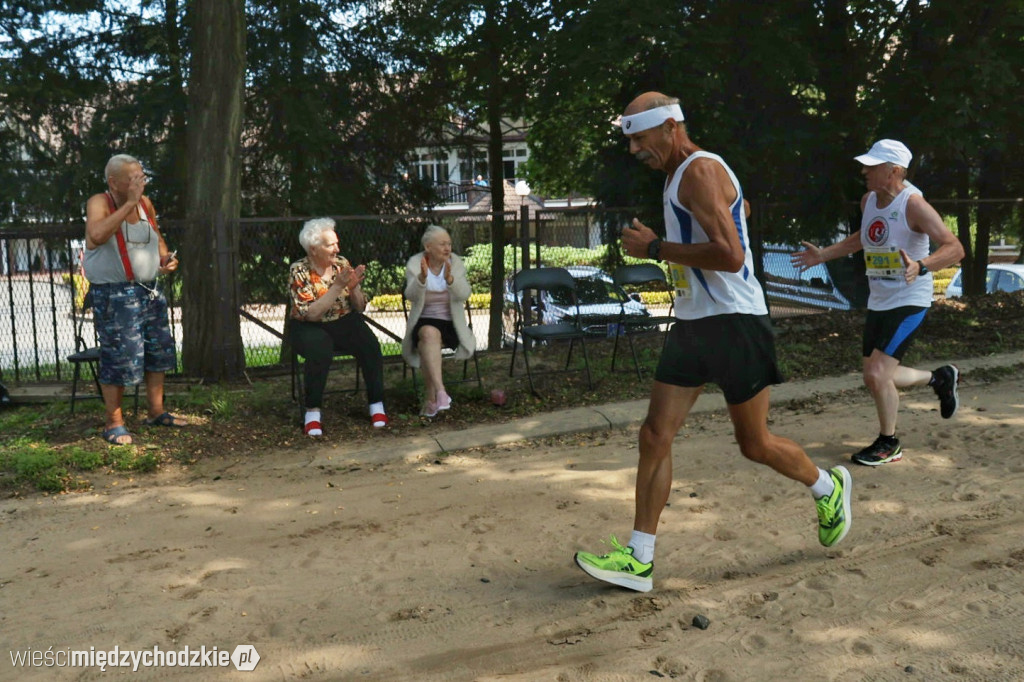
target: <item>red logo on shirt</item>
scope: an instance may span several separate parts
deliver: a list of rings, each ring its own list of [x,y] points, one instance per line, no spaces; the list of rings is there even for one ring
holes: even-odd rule
[[[871,223],[867,230],[867,236],[868,240],[871,244],[878,245],[882,244],[887,240],[888,232],[888,224],[883,220],[879,218]]]

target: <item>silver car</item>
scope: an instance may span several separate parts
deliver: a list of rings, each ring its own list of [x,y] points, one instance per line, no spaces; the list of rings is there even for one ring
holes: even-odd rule
[[[1024,289],[1024,265],[1018,264],[1011,264],[993,263],[988,265],[986,275],[986,293],[993,293],[998,291],[1013,292]],[[962,279],[962,269],[958,269],[945,290],[945,297],[950,298],[956,298],[962,296],[963,292]]]

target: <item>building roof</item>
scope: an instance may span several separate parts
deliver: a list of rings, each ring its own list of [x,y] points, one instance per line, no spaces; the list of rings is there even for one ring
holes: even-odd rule
[[[525,197],[521,197],[515,193],[515,185],[509,180],[505,178],[504,183],[505,190],[504,199],[504,212],[519,213],[521,205],[527,205],[530,216],[544,208],[544,202],[541,197],[531,194]],[[473,212],[485,212],[489,213],[493,211],[492,194],[488,188],[473,187],[467,209]]]

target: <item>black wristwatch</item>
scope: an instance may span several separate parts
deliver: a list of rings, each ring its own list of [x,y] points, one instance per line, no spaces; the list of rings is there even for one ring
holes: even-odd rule
[[[649,258],[655,260],[660,260],[659,253],[660,255],[660,249],[662,242],[661,238],[656,238],[649,243],[647,251]]]
[[[929,269],[924,264],[922,260],[918,260],[916,261],[919,266],[919,271],[918,276],[922,276],[928,273]]]

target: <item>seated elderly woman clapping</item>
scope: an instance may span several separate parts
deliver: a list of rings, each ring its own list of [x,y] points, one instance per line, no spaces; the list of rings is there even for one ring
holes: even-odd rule
[[[455,349],[455,359],[469,359],[475,351],[475,340],[465,317],[465,301],[469,298],[471,291],[463,261],[451,251],[452,243],[449,234],[441,227],[432,225],[427,228],[422,238],[423,252],[412,256],[407,263],[405,296],[412,306],[402,347],[403,358],[412,367],[421,367],[424,378],[425,394],[421,416],[434,417],[441,410],[450,409],[452,401],[444,386],[441,367],[443,348]]]
[[[305,433],[310,436],[322,436],[321,415],[322,400],[329,368],[334,355],[340,353],[354,357],[366,380],[370,417],[374,427],[379,428],[388,424],[383,402],[383,358],[379,342],[361,314],[368,300],[360,287],[366,266],[352,267],[348,260],[339,256],[339,244],[334,221],[328,217],[308,220],[300,231],[299,240],[308,255],[290,266],[290,288],[291,341],[296,352],[305,358]]]

